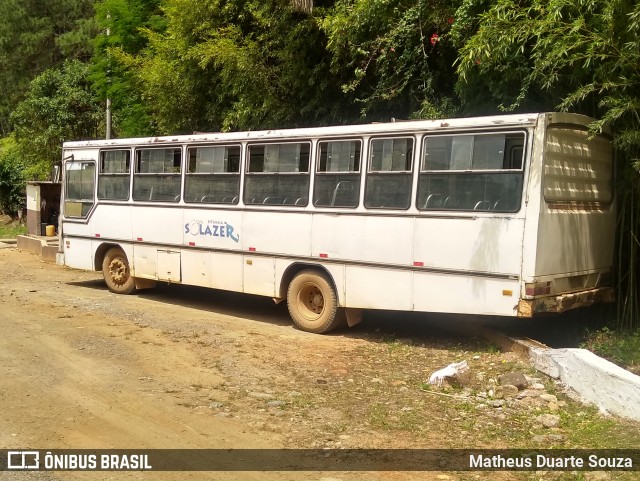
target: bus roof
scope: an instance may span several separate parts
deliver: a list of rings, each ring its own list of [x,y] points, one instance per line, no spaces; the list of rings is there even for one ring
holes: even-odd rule
[[[63,148],[68,149],[94,147],[111,147],[137,145],[155,145],[193,143],[255,141],[268,140],[340,136],[348,135],[387,134],[399,134],[417,131],[444,131],[481,128],[510,127],[518,128],[535,125],[540,116],[556,117],[555,122],[569,123],[587,126],[592,119],[583,115],[559,113],[554,114],[534,113],[518,114],[448,119],[396,121],[391,122],[290,129],[277,129],[256,131],[197,133],[192,134],[118,139],[69,141],[64,143]]]

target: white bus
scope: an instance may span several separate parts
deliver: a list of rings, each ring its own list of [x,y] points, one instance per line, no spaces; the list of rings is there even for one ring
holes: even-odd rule
[[[375,309],[530,317],[540,313],[557,312],[614,298],[609,284],[613,257],[615,218],[612,146],[607,134],[592,136],[586,128],[591,119],[574,114],[547,113],[282,130],[200,134],[145,138],[66,142],[63,147],[63,190],[60,222],[61,260],[69,267],[102,271],[110,291],[127,294],[165,281],[286,299],[291,316],[298,329],[318,333],[327,332],[343,323],[356,324],[364,310]]]

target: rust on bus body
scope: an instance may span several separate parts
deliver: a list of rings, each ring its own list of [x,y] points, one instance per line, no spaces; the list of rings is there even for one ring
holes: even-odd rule
[[[517,306],[517,316],[529,318],[537,314],[550,313],[560,313],[572,309],[588,306],[600,302],[613,302],[615,299],[614,289],[610,287],[601,287],[582,292],[562,294],[554,296],[549,296],[532,299],[521,299]]]

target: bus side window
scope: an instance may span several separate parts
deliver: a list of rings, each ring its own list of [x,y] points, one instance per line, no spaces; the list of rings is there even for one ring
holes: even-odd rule
[[[416,203],[417,208],[421,210],[445,210],[515,212],[519,207],[522,193],[524,144],[525,136],[523,132],[450,135],[429,135],[425,137]]]
[[[366,182],[364,203],[367,208],[407,209],[411,201],[411,178],[414,138],[388,138],[386,139],[373,139],[371,143],[368,172]]]
[[[237,145],[229,146],[212,146],[192,147],[188,148],[188,168],[185,178],[185,202],[190,203],[233,204],[238,204],[240,185],[240,157],[241,147]]]
[[[325,207],[353,208],[358,207],[360,188],[361,140],[337,140],[318,142],[318,158],[314,190],[314,206]]]
[[[244,191],[244,203],[250,205],[285,205],[293,207],[305,207],[308,203],[308,196],[310,181],[309,165],[311,142],[287,142],[285,143],[263,144],[253,144],[248,146],[248,155]]]
[[[130,150],[109,150],[100,152],[100,157],[98,179],[98,199],[105,200],[129,200],[130,176]]]
[[[180,198],[181,176],[181,147],[163,148],[140,149],[136,151],[136,162],[133,186],[133,199],[137,201],[166,202],[178,202]]]
[[[86,218],[95,202],[94,194],[95,180],[95,161],[70,161],[65,164],[65,176],[64,213],[66,217],[77,217]]]

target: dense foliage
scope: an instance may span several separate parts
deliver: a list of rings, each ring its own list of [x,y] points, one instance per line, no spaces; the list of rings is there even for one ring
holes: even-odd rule
[[[58,66],[66,59],[76,59],[87,60],[91,53],[90,43],[94,35],[93,24],[93,0],[1,0],[0,5],[0,90],[0,135],[6,135],[12,130],[9,120],[10,113],[23,98],[31,80],[49,68]]]
[[[524,3],[514,0],[501,0],[474,17],[462,19],[454,34],[462,40],[459,55],[458,71],[460,75],[459,89],[469,110],[478,110],[473,94],[484,88],[490,89],[493,104],[510,110],[518,108],[527,110],[552,109],[570,110],[593,116],[601,120],[593,126],[597,131],[607,125],[617,132],[615,144],[637,164],[640,147],[640,5],[623,0],[601,1],[559,0],[538,0]],[[485,107],[486,99],[481,99],[478,106]]]
[[[11,215],[17,214],[24,202],[24,176],[23,174],[24,166],[13,138],[7,138],[0,142],[0,213],[7,213]]]
[[[385,0],[342,0],[320,21],[328,36],[327,48],[332,56],[332,73],[341,75],[343,92],[352,95],[363,116],[370,120],[397,118],[434,118],[454,115],[458,104],[455,98],[454,85],[456,51],[447,35],[454,21],[457,1],[431,0]]]
[[[166,21],[160,6],[160,0],[104,0],[96,3],[96,23],[99,31],[93,41],[94,51],[90,76],[97,94],[101,100],[111,99],[112,103],[114,135],[122,137],[131,137],[155,134],[155,126],[141,89],[136,80],[135,69],[130,69],[118,59],[125,55],[136,55],[148,47],[148,36],[145,32],[162,32],[165,28]]]
[[[510,0],[269,0],[53,0],[42,3],[35,0],[6,0],[0,3],[0,85],[4,94],[0,100],[0,128],[3,134],[23,128],[34,97],[46,98],[36,79],[48,70],[60,71],[65,61],[76,60],[89,64],[84,89],[94,102],[112,101],[114,134],[121,137],[181,132],[301,126],[402,118],[438,117],[470,114],[477,115],[506,110],[545,110],[570,109],[600,118],[594,129],[610,126],[618,132],[616,143],[630,161],[637,161],[640,142],[640,117],[638,113],[640,49],[640,5],[622,0],[533,0],[525,2]],[[46,143],[29,141],[40,125],[35,122],[31,133],[18,139],[29,159],[41,157]],[[61,124],[47,127],[74,136],[97,135],[96,128],[68,132]]]
[[[7,185],[45,176],[52,162],[57,161],[62,141],[101,137],[105,132],[104,107],[108,98],[112,103],[114,136],[137,136],[203,131],[305,126],[375,121],[396,118],[432,118],[514,111],[572,110],[598,118],[592,130],[613,129],[618,150],[621,207],[619,265],[632,267],[624,279],[628,295],[620,303],[627,318],[638,318],[638,301],[628,296],[637,291],[636,272],[639,231],[640,107],[640,3],[620,0],[352,0],[17,0],[0,1],[0,136],[15,138],[15,145],[0,151],[0,199],[5,209],[15,210],[15,191],[7,197]]]
[[[104,131],[102,109],[96,99],[88,78],[88,66],[79,60],[66,61],[62,67],[54,69],[48,69],[33,80],[26,98],[16,107],[11,116],[15,136],[23,159],[28,166],[27,177],[40,176],[47,173],[52,164],[60,159],[62,142],[67,139],[95,138]]]
[[[289,3],[281,0],[261,1],[166,0],[164,4],[167,26],[164,32],[146,31],[150,46],[138,55],[121,55],[118,59],[134,71],[159,133],[297,126],[339,122],[353,118],[353,107],[342,99],[339,80],[330,73],[330,59],[325,49],[326,39],[315,18],[290,7]]]

